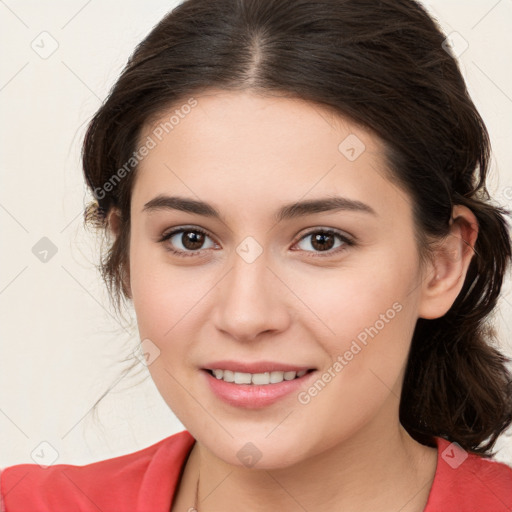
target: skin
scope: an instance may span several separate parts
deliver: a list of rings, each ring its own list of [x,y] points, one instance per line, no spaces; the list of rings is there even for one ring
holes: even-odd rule
[[[211,90],[197,97],[198,105],[141,160],[132,193],[128,285],[136,313],[141,340],[149,339],[160,352],[148,367],[160,394],[196,440],[187,463],[171,510],[186,511],[192,508],[199,474],[199,511],[296,511],[421,511],[425,506],[436,469],[437,450],[415,442],[398,422],[399,394],[416,319],[441,317],[451,306],[463,284],[477,234],[475,217],[467,208],[455,206],[449,236],[438,245],[433,259],[422,265],[415,237],[410,197],[389,178],[381,140],[371,132],[327,111],[324,107],[303,100],[245,92]],[[359,334],[373,324],[396,303],[402,308],[354,358],[307,404],[300,403],[294,393],[263,409],[249,410],[226,404],[211,392],[200,369],[209,361],[227,359],[250,361],[273,360],[316,368],[319,375],[328,370],[339,355],[345,353]],[[283,204],[335,194],[370,205],[375,214],[359,211],[327,211],[276,223],[272,216]],[[177,210],[142,211],[145,204],[159,194],[178,195],[211,203],[221,212],[223,221]],[[158,242],[161,235],[178,226],[202,228],[209,233],[198,256],[180,257],[166,250],[173,242]],[[323,252],[312,244],[311,228],[337,230],[356,239],[355,245],[345,245],[339,238]],[[352,162],[337,147],[351,133],[364,143],[366,149]],[[253,236],[263,251],[251,264],[235,251],[247,236]],[[249,441],[259,449],[261,458],[254,467],[245,467],[236,454]],[[174,248],[188,252],[181,235],[173,236]],[[110,218],[113,231],[118,233],[119,221],[114,210]],[[141,141],[151,134],[158,122],[144,128]],[[167,120],[174,108],[160,118]]]

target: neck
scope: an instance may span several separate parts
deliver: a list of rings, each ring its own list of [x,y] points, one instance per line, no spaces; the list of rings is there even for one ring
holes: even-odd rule
[[[183,480],[183,491],[176,501],[173,510],[193,510],[197,485],[199,479],[197,506],[198,512],[209,512],[216,510],[231,512],[242,510],[257,512],[278,509],[284,511],[309,510],[363,512],[377,510],[381,511],[422,512],[425,506],[435,473],[437,458],[437,449],[423,446],[412,439],[398,423],[396,428],[385,435],[362,431],[347,441],[339,444],[332,449],[286,468],[269,470],[228,465],[197,441],[190,454]]]

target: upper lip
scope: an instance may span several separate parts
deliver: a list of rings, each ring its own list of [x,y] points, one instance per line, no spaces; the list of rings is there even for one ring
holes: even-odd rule
[[[202,368],[212,370],[216,369],[229,370],[235,372],[249,373],[253,374],[258,373],[262,373],[276,371],[298,371],[314,369],[310,366],[298,365],[294,365],[287,363],[283,363],[272,361],[248,362],[226,360],[221,361],[215,361],[207,364]]]

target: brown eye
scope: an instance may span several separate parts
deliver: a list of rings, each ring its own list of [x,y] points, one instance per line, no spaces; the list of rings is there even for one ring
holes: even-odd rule
[[[188,256],[193,255],[202,250],[214,247],[215,244],[212,244],[208,247],[204,247],[205,241],[210,238],[206,232],[198,228],[180,228],[163,235],[159,242],[166,243],[168,250],[178,255]]]
[[[180,240],[183,246],[187,249],[191,250],[195,250],[200,249],[204,242],[205,236],[204,234],[196,231],[183,231]]]
[[[318,229],[314,231],[311,231],[302,237],[298,244],[303,243],[302,249],[307,252],[320,253],[328,253],[325,255],[332,255],[344,250],[348,247],[354,245],[354,242],[346,236],[333,230],[324,230]],[[307,246],[313,247],[312,251],[307,248]],[[304,243],[309,239],[310,243]],[[336,240],[340,241],[336,246]]]

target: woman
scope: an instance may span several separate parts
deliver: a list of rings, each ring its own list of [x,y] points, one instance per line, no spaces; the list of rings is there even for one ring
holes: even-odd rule
[[[413,0],[187,0],[165,17],[136,49],[112,91],[89,125],[83,148],[84,176],[95,198],[85,217],[113,235],[113,244],[103,262],[103,274],[118,308],[125,299],[133,302],[146,363],[160,394],[187,429],[138,452],[84,466],[13,465],[1,474],[5,510],[60,510],[229,511],[233,510],[384,511],[504,511],[512,509],[512,468],[488,459],[497,438],[512,422],[512,380],[503,355],[495,348],[488,320],[496,305],[512,251],[504,210],[490,204],[485,185],[491,151],[486,128],[467,92],[463,78],[439,28]]]

